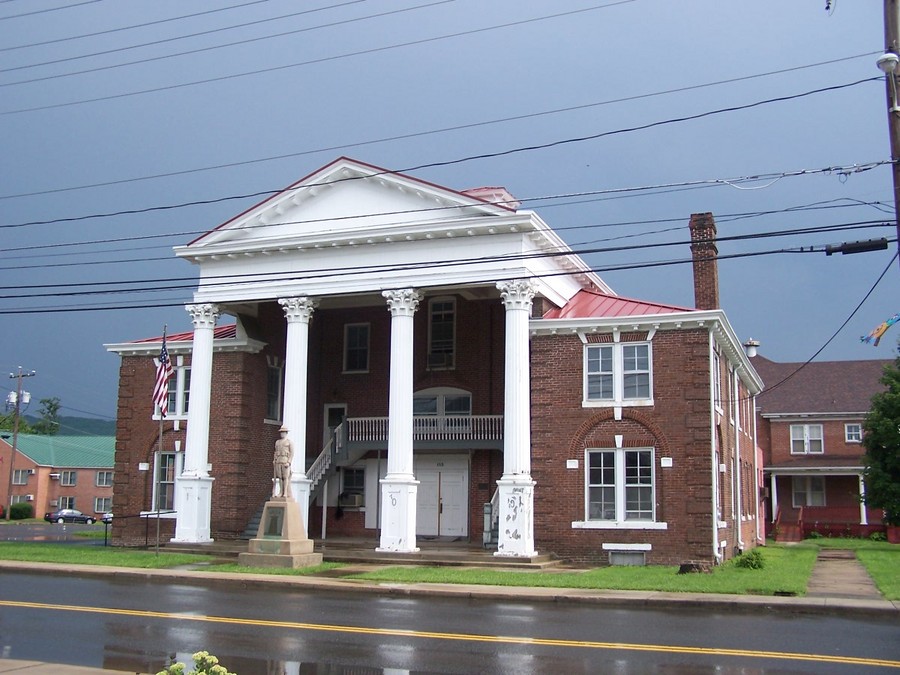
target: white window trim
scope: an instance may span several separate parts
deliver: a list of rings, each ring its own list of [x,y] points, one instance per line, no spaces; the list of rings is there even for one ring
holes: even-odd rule
[[[616,453],[616,508],[617,518],[624,518],[625,512],[625,465],[624,456],[627,451],[650,450],[653,475],[652,485],[653,489],[653,505],[654,519],[656,515],[656,492],[657,488],[656,453],[654,449],[645,447],[627,448],[620,448],[586,448],[584,454],[584,496],[583,511],[586,519],[579,521],[573,521],[571,525],[572,529],[625,530],[666,530],[668,526],[667,522],[654,520],[650,521],[628,520],[594,520],[588,519],[590,495],[590,465],[589,456],[591,452],[603,452],[612,451]]]
[[[29,469],[14,469],[13,474],[12,485],[20,486],[28,484],[28,478],[31,473]]]
[[[267,381],[266,402],[266,415],[264,419],[264,423],[271,424],[281,424],[283,413],[284,379],[284,365],[281,359],[276,356],[268,356],[267,359],[266,383]],[[272,417],[268,416],[268,377],[271,370],[278,370],[278,399],[275,405],[277,412],[277,417]]]
[[[152,490],[151,502],[152,508],[148,511],[141,511],[140,516],[156,515],[159,469],[158,465],[159,459],[159,453],[155,452],[151,466],[153,478],[151,482]],[[184,453],[179,451],[176,447],[175,451],[169,450],[163,454],[175,454],[175,463],[174,478],[172,483],[177,491],[177,479],[181,474],[183,470]],[[160,512],[160,519],[175,519],[177,516],[177,509],[170,512]],[[177,493],[173,498],[173,507],[177,507]]]
[[[793,508],[822,508],[827,506],[827,482],[824,476],[792,476],[791,485],[791,502]],[[817,478],[821,479],[822,493],[822,505],[813,505],[806,503],[799,505],[796,501],[795,481],[802,480],[805,484],[803,492],[807,498],[807,502],[809,501],[809,495],[813,492],[811,485],[812,480]]]
[[[861,423],[845,423],[844,427],[845,435],[845,442],[852,444],[858,444],[862,442],[862,434],[863,432]],[[855,434],[859,437],[851,439],[850,436],[849,427],[856,427],[859,431]]]
[[[372,331],[370,322],[357,322],[353,323],[348,323],[344,325],[344,341],[342,357],[342,374],[366,374],[370,372],[371,362],[371,337]],[[350,370],[347,365],[349,346],[348,338],[350,329],[354,327],[361,327],[365,326],[367,330],[366,335],[366,368]]]
[[[167,412],[165,420],[187,420],[189,414],[184,410],[185,396],[185,383],[188,378],[186,373],[191,370],[191,366],[184,364],[184,356],[177,356],[173,365],[174,371],[173,377],[169,379],[170,395],[173,385],[176,393],[175,400],[175,409],[170,408]],[[153,420],[160,420],[160,412],[158,406],[154,405]],[[154,359],[154,363],[158,366],[158,359]]]
[[[112,487],[114,478],[113,471],[106,469],[102,469],[95,472],[95,487]],[[110,480],[109,484],[99,482],[101,474],[110,474]]]
[[[437,370],[452,370],[456,368],[457,356],[456,339],[458,320],[458,311],[456,298],[452,296],[441,296],[428,299],[428,325],[426,365],[428,371]],[[433,354],[433,308],[436,303],[448,303],[452,305],[452,342],[450,355],[451,365],[432,365],[431,361]]]
[[[60,473],[60,487],[76,487],[77,481],[77,470],[62,470]],[[70,479],[65,477],[71,477]]]
[[[651,341],[621,342],[617,339],[612,343],[591,343],[585,344],[583,349],[582,382],[583,387],[582,396],[582,407],[588,408],[593,407],[637,407],[654,405],[653,350]],[[642,346],[646,345],[648,352],[648,362],[649,398],[624,399],[624,356],[623,351],[625,346]],[[602,348],[611,346],[613,357],[612,371],[613,377],[613,397],[609,399],[588,399],[588,353],[593,348]]]
[[[112,497],[94,497],[94,513],[102,513],[104,514],[112,510]],[[110,508],[106,509],[97,509],[98,503],[101,500],[105,501],[109,500]]]
[[[789,425],[789,432],[790,454],[798,456],[807,455],[825,455],[824,438],[824,425],[815,423],[809,424],[803,424],[793,424]],[[810,438],[809,431],[811,427],[818,427],[820,434],[816,440],[821,441],[821,451],[815,452],[810,451]],[[804,448],[802,452],[794,452],[794,438],[793,429],[796,427],[802,427],[804,430],[803,436]]]

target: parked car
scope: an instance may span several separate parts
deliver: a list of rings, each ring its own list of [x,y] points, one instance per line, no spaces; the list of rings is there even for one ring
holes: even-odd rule
[[[93,524],[98,518],[85,514],[75,509],[61,509],[54,512],[46,513],[44,517],[45,521],[53,523],[80,523]]]

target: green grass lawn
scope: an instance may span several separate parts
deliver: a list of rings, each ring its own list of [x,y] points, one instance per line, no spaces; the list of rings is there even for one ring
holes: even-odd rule
[[[65,565],[102,565],[141,568],[166,568],[209,561],[209,557],[204,555],[164,552],[157,554],[153,551],[138,550],[98,546],[83,546],[76,544],[62,544],[31,542],[0,542],[0,559],[19,561],[57,563]]]
[[[513,572],[484,569],[470,569],[397,566],[351,577],[373,581],[488,584],[502,586],[546,587],[650,591],[764,595],[785,594],[803,595],[817,552],[810,548],[767,547],[763,551],[765,566],[759,570],[743,569],[730,562],[715,568],[711,573],[678,574],[677,566],[615,567],[603,567],[583,571]]]
[[[795,545],[770,544],[760,549],[764,562],[763,569],[743,569],[732,561],[717,567],[707,574],[677,574],[678,568],[665,566],[627,567],[603,567],[584,570],[518,571],[501,571],[492,569],[425,566],[394,566],[367,573],[347,575],[343,578],[392,583],[452,583],[509,586],[762,595],[803,595],[819,549],[823,547],[853,549],[885,597],[891,600],[900,600],[900,546],[860,539],[810,539]],[[158,555],[153,551],[72,544],[0,542],[0,559],[56,563],[68,565],[86,564],[146,568],[164,568],[213,562],[208,556],[161,551]],[[313,575],[344,567],[338,563],[326,563],[316,567],[296,569],[242,567],[236,563],[220,564],[204,564],[204,569],[218,572],[293,575]],[[96,532],[90,531],[90,536],[102,536],[102,526]]]

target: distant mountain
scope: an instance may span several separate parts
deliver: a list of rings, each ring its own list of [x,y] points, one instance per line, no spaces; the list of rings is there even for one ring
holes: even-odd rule
[[[60,416],[59,419],[60,426],[58,435],[72,435],[76,436],[80,435],[93,436],[114,436],[116,428],[116,421],[91,418]],[[40,419],[39,418],[25,415],[25,418],[30,426]]]

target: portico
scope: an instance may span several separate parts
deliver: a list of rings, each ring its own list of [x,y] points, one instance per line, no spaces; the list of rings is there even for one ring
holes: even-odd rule
[[[282,421],[294,446],[292,492],[300,505],[307,533],[312,480],[307,474],[310,440],[310,385],[310,366],[325,358],[324,345],[310,343],[310,324],[338,309],[352,315],[353,307],[374,307],[380,300],[389,315],[389,375],[386,390],[370,392],[374,400],[387,400],[387,467],[379,485],[380,551],[416,553],[417,492],[419,483],[414,470],[414,435],[415,345],[431,336],[416,335],[416,315],[425,299],[445,294],[503,306],[503,471],[497,485],[500,528],[499,556],[529,557],[537,554],[534,539],[534,487],[530,459],[530,410],[529,323],[533,299],[539,296],[561,305],[584,285],[607,288],[574,257],[533,255],[542,250],[565,250],[565,244],[532,212],[514,210],[507,192],[497,205],[471,194],[454,192],[349,160],[339,160],[175,252],[200,266],[200,282],[189,309],[194,325],[190,408],[188,412],[184,470],[177,480],[175,542],[209,542],[215,471],[209,472],[210,393],[212,389],[212,332],[220,315],[259,316],[262,306],[277,303],[282,312],[284,337]],[[454,362],[443,377],[449,382],[468,378]],[[449,362],[430,358],[428,368],[433,380]],[[455,337],[463,354],[470,337]]]

